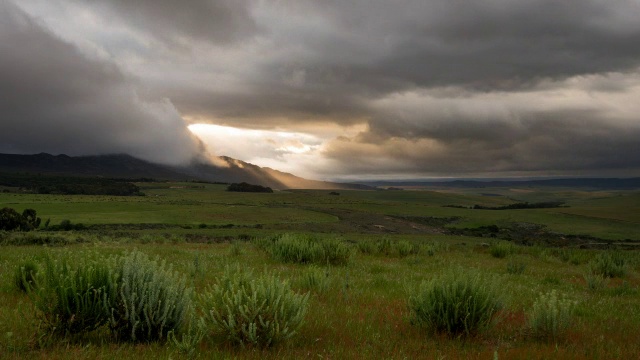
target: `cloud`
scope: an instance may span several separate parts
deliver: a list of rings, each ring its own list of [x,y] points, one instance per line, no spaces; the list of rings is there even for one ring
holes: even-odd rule
[[[163,0],[139,0],[135,1],[121,0],[111,0],[102,2],[95,2],[91,4],[102,16],[109,17],[124,25],[150,35],[167,46],[189,46],[192,41],[225,45],[239,41],[256,33],[257,26],[250,13],[248,0],[192,0],[187,3],[179,1]]]
[[[390,172],[418,175],[476,174],[489,175],[552,173],[567,174],[584,172],[635,175],[640,174],[640,149],[637,140],[640,136],[640,106],[632,99],[640,95],[640,75],[626,74],[627,80],[636,84],[627,90],[610,92],[607,84],[622,74],[609,74],[571,79],[525,92],[474,93],[463,96],[444,96],[448,91],[411,92],[379,100],[375,103],[376,115],[369,124],[370,128],[356,136],[339,138],[325,146],[325,155],[334,160],[337,174],[349,171],[366,174],[381,175]]]
[[[75,155],[113,153],[127,153],[157,162],[172,163],[183,163],[202,153],[202,145],[195,139],[169,100],[147,101],[139,98],[132,81],[111,63],[82,55],[76,48],[53,35],[40,24],[13,5],[3,2],[0,6],[0,100],[0,152],[23,153],[48,152]]]
[[[201,124],[188,126],[214,153],[223,155],[283,171],[293,171],[300,176],[315,175],[309,169],[311,165],[323,161],[318,156],[318,149],[325,140],[316,136],[302,133],[258,130],[248,130],[224,126]]]
[[[460,94],[512,91],[526,91],[546,82],[556,83],[577,77],[594,74],[635,72],[640,64],[640,48],[634,39],[640,38],[640,25],[631,14],[640,12],[640,5],[633,1],[606,2],[593,0],[560,2],[543,0],[511,1],[398,1],[348,1],[289,1],[253,3],[251,14],[262,31],[238,47],[216,50],[209,58],[220,56],[229,60],[226,67],[233,75],[232,81],[207,81],[207,85],[188,83],[172,84],[166,89],[179,108],[190,118],[202,122],[210,121],[245,127],[273,127],[287,123],[297,124],[327,122],[350,125],[379,117],[373,104],[396,94],[435,88],[452,88]],[[388,126],[397,126],[395,119]]]
[[[191,124],[208,123],[251,129],[317,134],[324,127],[332,127],[332,139],[322,135],[312,161],[300,162],[321,178],[359,173],[364,175],[445,174],[579,172],[637,173],[640,167],[635,155],[640,109],[636,106],[640,85],[640,23],[636,19],[640,6],[636,0],[524,0],[434,1],[412,0],[391,1],[377,0],[245,0],[197,0],[186,5],[178,1],[132,1],[24,0],[16,4],[44,25],[48,39],[58,37],[76,48],[65,62],[83,62],[102,86],[88,86],[89,91],[77,91],[104,100],[93,109],[120,108],[126,103],[146,117],[168,117],[165,134],[182,134],[185,144],[194,144],[183,131],[179,115]],[[258,152],[273,163],[293,157],[270,150]],[[69,88],[46,74],[38,77],[42,85]],[[234,143],[238,153],[246,154],[250,146]],[[366,128],[360,135],[346,134],[352,128]],[[163,111],[149,115],[149,106]],[[150,102],[143,99],[169,99],[164,102]]]

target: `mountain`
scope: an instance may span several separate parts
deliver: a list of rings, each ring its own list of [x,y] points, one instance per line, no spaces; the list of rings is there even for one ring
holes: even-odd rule
[[[244,182],[266,186],[277,189],[371,189],[370,187],[354,184],[348,184],[320,181],[305,179],[294,175],[269,168],[265,168],[239,160],[224,156],[221,156],[218,161],[222,166],[217,166],[200,162],[197,162],[185,167],[174,168],[179,172],[190,175],[194,178],[217,182],[224,182],[233,183]]]
[[[124,154],[71,157],[63,154],[55,155],[41,153],[33,155],[0,154],[0,172],[16,172],[76,176],[95,176],[115,178],[128,178],[132,179],[147,178],[162,180],[189,181],[196,180],[227,183],[242,182],[270,187],[276,189],[360,189],[369,187],[353,184],[345,184],[311,180],[298,177],[292,174],[258,166],[228,157],[220,157],[218,162],[220,166],[196,161],[186,166],[170,166],[152,163]]]
[[[47,153],[33,155],[0,154],[0,172],[14,172],[37,173],[57,175],[92,176],[97,176],[119,178],[148,178],[172,180],[186,179],[185,175],[177,172],[165,166],[147,162],[128,155],[111,155],[71,157],[63,154],[55,156]]]

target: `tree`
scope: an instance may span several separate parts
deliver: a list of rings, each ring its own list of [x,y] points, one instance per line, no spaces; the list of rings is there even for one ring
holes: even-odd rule
[[[269,187],[265,187],[260,185],[256,185],[245,183],[247,182],[244,182],[240,183],[233,183],[228,186],[227,191],[234,192],[256,192],[273,193],[273,190]]]
[[[36,229],[40,226],[41,220],[38,216],[37,218],[36,210],[32,209],[25,209],[22,214],[23,219],[22,230],[27,231],[31,230]]]
[[[11,208],[6,207],[0,210],[0,230],[13,231],[11,230],[21,229],[23,224],[24,220],[23,216],[18,213],[18,212]]]
[[[11,208],[6,207],[0,210],[0,230],[11,231],[15,230],[28,231],[36,229],[40,226],[41,219],[37,217],[36,210],[32,209],[25,209],[22,214]]]

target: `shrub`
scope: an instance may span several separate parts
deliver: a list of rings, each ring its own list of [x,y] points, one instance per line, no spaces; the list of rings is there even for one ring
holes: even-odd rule
[[[350,260],[352,253],[351,248],[336,239],[326,240],[315,239],[307,237],[288,234],[284,234],[272,243],[270,249],[271,255],[278,260],[287,263],[299,263],[303,264],[310,263],[341,265],[347,264]]]
[[[23,245],[39,245],[58,246],[62,246],[67,245],[74,241],[70,238],[65,236],[28,232],[30,233],[26,233],[16,234],[10,238],[5,241],[5,244],[10,245],[22,246]]]
[[[323,250],[323,256],[318,263],[335,265],[344,265],[348,264],[351,258],[352,254],[352,250],[350,247],[339,240],[335,239],[325,240],[321,242]]]
[[[116,267],[119,281],[117,297],[111,319],[111,328],[119,339],[137,342],[145,342],[166,339],[168,332],[180,330],[187,316],[191,301],[191,289],[187,287],[184,277],[180,276],[162,261],[152,260],[144,254],[135,251],[118,259]]]
[[[433,244],[431,244],[427,246],[426,252],[428,256],[434,256],[436,252],[436,246]]]
[[[375,243],[371,242],[372,241],[362,240],[364,241],[359,241],[357,244],[357,249],[361,252],[359,253],[368,254],[373,254],[377,251],[377,247]]]
[[[513,252],[513,247],[510,243],[504,242],[497,242],[493,244],[489,247],[489,251],[492,256],[498,258],[505,258],[505,257]]]
[[[94,330],[108,323],[109,318],[117,286],[113,272],[104,259],[84,260],[74,266],[70,265],[69,260],[56,261],[46,258],[43,271],[38,273],[32,295],[37,309],[41,312],[43,324],[51,332],[65,335]]]
[[[232,242],[229,248],[229,255],[233,257],[237,257],[242,255],[243,254],[243,250],[241,245],[239,242],[233,241],[235,242]]]
[[[298,287],[304,290],[314,291],[319,294],[324,293],[328,290],[330,283],[329,274],[328,270],[325,270],[316,266],[312,266],[302,273],[298,279]]]
[[[517,275],[522,274],[525,272],[526,268],[526,264],[522,262],[514,261],[516,260],[512,260],[507,263],[507,273]]]
[[[599,274],[605,277],[613,278],[614,277],[623,277],[626,273],[627,268],[625,258],[621,253],[617,252],[604,252],[598,254],[596,258],[588,265],[590,269],[593,274]]]
[[[198,347],[198,346],[206,334],[206,325],[204,319],[196,316],[194,309],[190,309],[186,326],[184,331],[177,336],[176,331],[171,331],[167,333],[167,338],[169,345],[175,349],[180,353],[190,357],[194,356]]]
[[[11,231],[15,230],[28,231],[36,229],[40,224],[40,218],[36,217],[36,211],[32,209],[25,209],[22,214],[11,208],[6,207],[1,209],[0,210],[0,230]]]
[[[392,243],[390,239],[386,237],[377,242],[377,252],[382,254],[389,255],[391,252],[393,248]]]
[[[232,183],[227,187],[227,191],[234,192],[252,192],[269,193],[273,193],[273,191],[270,187],[266,187],[259,185],[255,185],[246,183],[245,181],[241,183]]]
[[[567,262],[573,265],[579,265],[587,262],[586,254],[578,249],[569,249],[563,248],[561,249],[557,249],[555,256],[563,262]]]
[[[298,236],[290,234],[285,234],[275,241],[271,247],[271,253],[273,257],[280,261],[287,263],[299,263],[303,264],[308,263],[319,262],[323,257],[323,249],[318,241],[314,241],[306,237]]]
[[[589,273],[584,274],[583,277],[587,285],[587,289],[594,291],[602,289],[606,287],[610,279],[600,274],[594,274],[589,272]]]
[[[563,336],[570,325],[575,302],[572,301],[563,296],[559,296],[554,289],[548,293],[540,295],[534,304],[533,308],[528,317],[529,325],[534,336],[538,338],[558,340]]]
[[[232,272],[228,267],[220,281],[211,288],[205,291],[201,297],[207,323],[213,334],[222,336],[227,340],[235,344],[246,345],[269,346],[288,339],[295,335],[302,324],[307,310],[308,294],[300,295],[292,291],[287,282],[282,282],[273,276],[268,276],[252,279],[249,274],[236,269]]]
[[[35,285],[36,279],[35,277],[39,270],[38,264],[32,260],[27,260],[20,265],[16,270],[14,274],[14,283],[17,289],[25,293],[33,289]]]
[[[455,335],[469,335],[488,326],[496,312],[501,308],[501,302],[493,284],[476,273],[472,273],[456,270],[428,282],[423,282],[419,289],[410,297],[409,302],[413,323],[425,327],[430,330]]]
[[[419,251],[419,246],[403,240],[404,241],[398,241],[395,246],[399,256],[404,257],[408,256],[412,254],[417,254]]]
[[[610,290],[610,294],[614,296],[622,296],[635,295],[638,293],[638,289],[636,287],[632,287],[629,283],[628,281],[623,281],[620,285],[611,289]]]
[[[275,242],[280,237],[262,237],[258,238],[254,238],[251,242],[254,246],[261,250],[268,252],[271,252],[271,250]]]

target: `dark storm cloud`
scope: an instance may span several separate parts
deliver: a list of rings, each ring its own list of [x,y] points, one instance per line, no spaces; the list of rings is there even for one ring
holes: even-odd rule
[[[247,70],[237,77],[241,90],[173,84],[168,89],[177,106],[188,115],[196,115],[201,121],[207,117],[247,126],[259,126],[270,118],[289,119],[294,122],[325,120],[330,118],[339,123],[350,124],[370,115],[375,117],[367,103],[394,93],[424,88],[455,86],[462,92],[520,91],[533,88],[545,81],[559,81],[586,74],[634,71],[640,64],[640,24],[632,14],[640,14],[640,3],[633,1],[570,0],[566,1],[539,0],[511,1],[492,0],[476,1],[433,1],[411,0],[401,2],[352,0],[348,1],[267,1],[250,3],[255,21],[263,31],[244,43],[256,51],[237,54],[237,65]]]
[[[346,76],[352,75],[348,82],[387,84],[394,91],[402,82],[407,86],[465,85],[489,90],[499,87],[509,88],[527,85],[545,77],[562,78],[587,73],[628,70],[639,66],[640,47],[634,44],[640,36],[640,25],[633,14],[640,14],[640,3],[635,1],[551,0],[497,1],[416,1],[399,2],[379,1],[341,1],[311,2],[309,6],[327,18],[327,22],[336,29],[329,34],[345,34],[336,38],[311,36],[310,43],[318,46],[325,66],[343,67]]]
[[[149,33],[157,39],[170,45],[182,44],[188,46],[190,42],[197,41],[220,44],[226,44],[241,40],[256,33],[257,27],[249,12],[248,0],[191,0],[187,2],[167,0],[110,0],[90,4],[105,15],[145,33]]]
[[[116,66],[106,62],[86,58],[73,46],[56,38],[35,21],[13,5],[3,2],[0,6],[0,95],[0,152],[23,153],[49,152],[73,155],[111,153],[127,153],[160,162],[178,163],[187,161],[201,152],[199,142],[193,138],[175,109],[168,101],[146,102],[138,99],[134,88]]]
[[[89,3],[77,0],[25,0],[18,5],[38,15],[57,33],[88,53],[97,52],[117,63],[118,67],[80,57],[75,51],[65,59],[58,50],[50,60],[90,67],[81,73],[103,86],[71,85],[51,77],[49,71],[32,77],[40,79],[42,88],[64,89],[48,92],[48,99],[74,90],[74,96],[107,99],[91,107],[103,115],[105,104],[125,104],[149,116],[149,106],[132,97],[128,79],[117,69],[124,69],[138,79],[152,98],[169,98],[171,102],[152,107],[172,119],[178,118],[170,103],[188,120],[256,129],[293,129],[313,133],[322,123],[367,128],[359,136],[343,137],[329,143],[323,153],[335,167],[316,168],[317,173],[342,175],[347,172],[417,174],[567,171],[597,172],[604,168],[640,171],[636,154],[640,106],[634,105],[640,96],[640,2],[633,0],[478,0],[401,0],[261,0],[135,1],[113,0]],[[50,6],[52,2],[73,6]],[[168,127],[178,127],[176,119]]]
[[[563,110],[521,110],[513,112],[491,109],[474,117],[470,114],[449,109],[439,112],[430,112],[428,120],[420,121],[404,114],[404,121],[392,127],[389,122],[380,120],[371,122],[370,129],[353,138],[343,138],[335,140],[327,147],[326,156],[335,159],[339,165],[335,173],[343,173],[347,168],[357,173],[381,175],[392,171],[406,174],[439,176],[473,174],[543,174],[547,172],[566,174],[608,172],[612,174],[638,175],[640,167],[640,120],[629,124],[626,120],[612,118],[606,113],[583,109]]]

